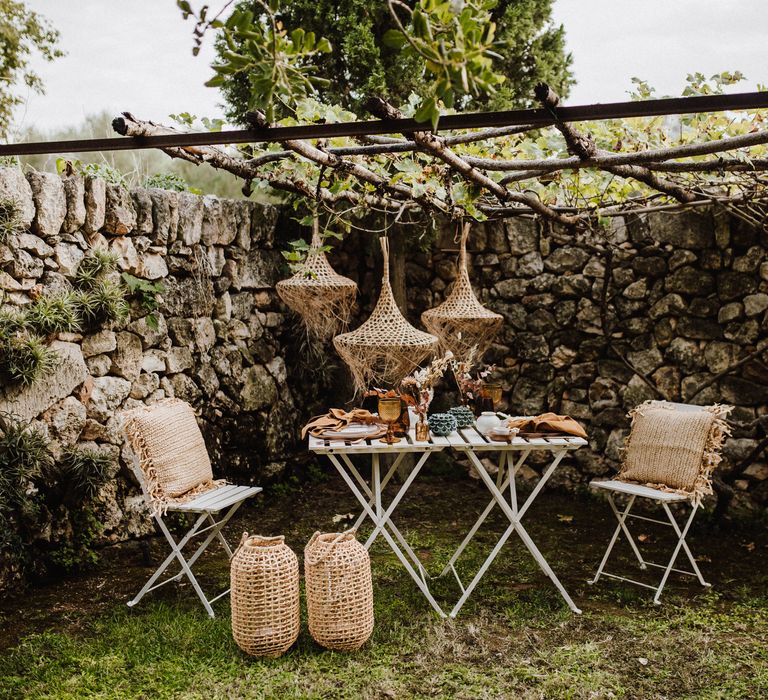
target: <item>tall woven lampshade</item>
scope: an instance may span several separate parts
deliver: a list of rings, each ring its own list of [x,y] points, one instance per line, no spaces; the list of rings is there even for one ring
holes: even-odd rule
[[[428,331],[439,338],[441,351],[451,351],[458,360],[466,360],[473,346],[477,346],[477,356],[481,357],[488,348],[503,324],[503,316],[493,312],[483,306],[476,297],[471,285],[467,269],[466,252],[466,244],[470,225],[466,223],[462,232],[458,265],[458,276],[449,295],[441,305],[423,312],[421,319]]]
[[[335,272],[321,248],[322,242],[319,233],[318,221],[315,217],[310,251],[304,264],[291,278],[276,283],[277,293],[285,304],[301,317],[309,335],[321,341],[328,340],[337,333],[346,329],[357,292],[357,286],[354,281]]]
[[[387,238],[380,238],[384,259],[382,288],[379,299],[370,317],[354,331],[336,336],[333,341],[337,351],[351,371],[356,390],[361,391],[372,385],[394,385],[398,383],[436,350],[439,342],[435,336],[418,330],[407,321],[400,311],[394,299],[389,279],[389,255]]]

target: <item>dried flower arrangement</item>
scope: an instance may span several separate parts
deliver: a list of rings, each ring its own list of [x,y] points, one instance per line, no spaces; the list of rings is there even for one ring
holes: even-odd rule
[[[427,367],[418,370],[400,382],[400,394],[409,405],[413,405],[415,411],[421,417],[425,417],[434,395],[434,387],[454,360],[452,352],[448,351],[443,357],[434,359]]]
[[[452,360],[451,366],[460,394],[463,403],[476,399],[478,396],[483,384],[489,375],[496,369],[496,365],[489,365],[484,368],[477,371],[473,377],[472,371],[478,359],[477,346],[473,346],[470,350],[466,358],[462,360]]]

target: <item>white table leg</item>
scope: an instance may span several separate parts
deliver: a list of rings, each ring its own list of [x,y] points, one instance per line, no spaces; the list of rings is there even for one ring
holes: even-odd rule
[[[581,612],[570,597],[521,523],[522,518],[562,459],[567,451],[563,450],[557,452],[551,464],[544,473],[536,486],[519,511],[506,501],[501,491],[488,474],[481,461],[473,451],[467,450],[467,456],[475,467],[483,482],[510,522],[510,526],[505,532],[486,560],[478,573],[464,592],[460,600],[451,612],[451,617],[455,616],[483,575],[501,548],[513,531],[517,531],[523,542],[543,571],[552,581],[570,608],[577,613]]]
[[[473,526],[451,558],[439,576],[444,576],[451,570],[455,572],[454,565],[466,547],[471,541],[490,513],[496,506],[496,500],[492,498]],[[509,486],[514,491],[514,479],[513,477],[530,453],[530,450],[526,450],[514,465],[506,468],[506,476],[502,476],[502,466],[505,462],[500,460],[499,471],[496,484],[503,491]],[[516,510],[516,499],[514,500]]]
[[[328,453],[328,457],[342,477],[347,485],[363,507],[364,511],[378,529],[434,610],[442,617],[446,616],[430,592],[425,580],[414,569],[411,563],[403,553],[395,540],[387,529],[386,513],[383,509],[381,502],[381,491],[380,468],[377,452],[372,455],[372,493],[375,509],[349,475],[343,465],[333,453]],[[424,569],[419,562],[419,568]],[[431,454],[427,452],[425,456]]]

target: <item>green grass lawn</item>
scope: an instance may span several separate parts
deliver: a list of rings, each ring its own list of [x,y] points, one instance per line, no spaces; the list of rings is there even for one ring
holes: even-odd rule
[[[529,530],[584,613],[574,616],[514,536],[454,622],[438,619],[383,541],[372,548],[376,625],[372,639],[357,653],[332,653],[314,644],[303,623],[298,643],[279,660],[262,660],[243,655],[232,641],[227,598],[216,604],[217,619],[208,619],[189,585],[164,587],[130,611],[124,603],[153,569],[143,566],[136,544],[111,548],[100,571],[69,581],[48,583],[11,598],[0,607],[0,624],[9,631],[0,654],[0,698],[763,698],[768,696],[768,539],[758,525],[737,524],[716,533],[703,521],[690,538],[695,551],[706,555],[701,566],[714,587],[706,590],[691,581],[673,577],[658,608],[651,603],[652,592],[605,580],[594,587],[586,585],[611,532],[608,506],[595,498],[546,492],[526,517]],[[465,478],[431,475],[419,481],[397,512],[397,521],[432,573],[438,573],[488,497],[481,487]],[[333,530],[332,515],[353,511],[353,501],[335,478],[297,492],[251,504],[234,528],[282,535],[299,554],[314,529]],[[503,528],[503,520],[495,515],[466,552],[460,572],[472,575]],[[210,555],[203,565],[204,578],[215,586],[226,583],[227,559]],[[449,607],[460,593],[452,576],[432,582],[435,596]],[[645,545],[651,553],[664,551],[662,535],[648,529]],[[618,559],[618,566],[632,567],[630,559]]]

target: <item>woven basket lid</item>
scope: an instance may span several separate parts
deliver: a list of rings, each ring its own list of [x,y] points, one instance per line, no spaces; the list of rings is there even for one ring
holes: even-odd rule
[[[276,290],[281,299],[289,308],[300,316],[309,334],[321,340],[329,339],[347,327],[357,292],[357,285],[354,281],[335,272],[322,249],[322,241],[319,234],[318,219],[314,218],[313,233],[310,250],[305,261],[299,270],[290,278],[276,283]]]
[[[381,293],[375,308],[370,317],[354,331],[336,336],[333,341],[337,351],[352,373],[356,390],[362,391],[372,384],[384,384],[395,385],[417,367],[425,359],[434,353],[438,345],[438,338],[415,328],[405,318],[395,302],[389,279],[389,255],[387,239],[383,236],[380,240],[384,258],[384,267]]]
[[[441,305],[423,312],[421,319],[427,329],[439,338],[441,351],[451,351],[458,360],[467,359],[473,347],[477,347],[476,354],[478,358],[487,350],[503,324],[503,316],[488,309],[479,302],[472,288],[467,269],[466,245],[469,232],[468,222],[463,229],[461,239],[457,278],[449,295]]]

